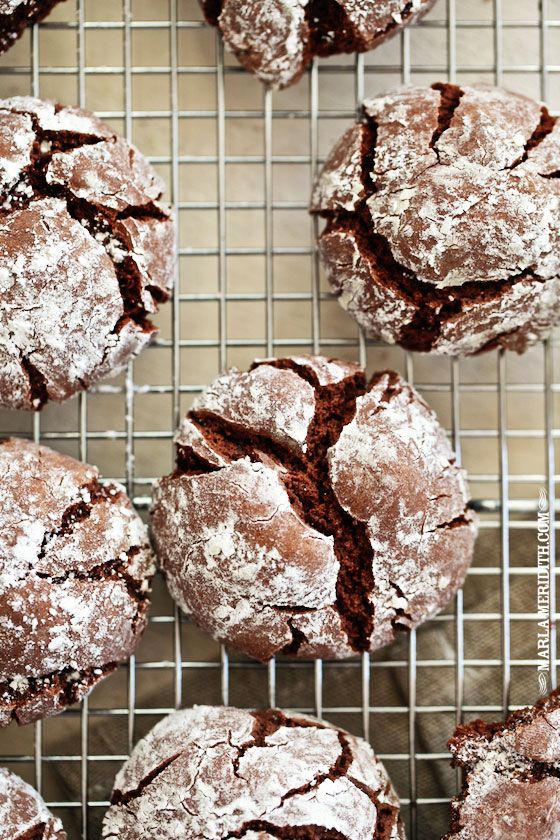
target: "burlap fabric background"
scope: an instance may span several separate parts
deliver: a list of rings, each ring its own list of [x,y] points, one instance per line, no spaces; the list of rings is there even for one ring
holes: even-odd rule
[[[66,0],[40,29],[35,46],[35,73],[29,33],[0,63],[0,95],[35,93],[96,108],[151,156],[179,203],[180,250],[178,315],[181,410],[185,410],[197,389],[214,377],[223,364],[245,366],[257,355],[313,350],[313,328],[321,351],[357,359],[360,349],[354,324],[327,295],[323,281],[320,306],[313,308],[313,231],[305,210],[312,176],[313,116],[317,110],[318,152],[323,157],[352,117],[357,90],[352,57],[320,63],[316,100],[309,79],[271,99],[270,147],[267,143],[264,90],[227,56],[223,92],[226,114],[222,123],[216,113],[221,94],[215,32],[199,25],[201,18],[196,0],[84,0]],[[150,627],[139,649],[132,680],[125,666],[92,694],[87,718],[79,708],[44,723],[40,735],[30,728],[0,732],[2,761],[34,783],[37,740],[41,742],[42,793],[61,815],[71,840],[81,837],[83,779],[87,779],[87,836],[96,838],[114,775],[132,740],[142,736],[176,701],[173,607],[161,581],[157,581]],[[541,38],[549,53],[548,100],[553,109],[560,110],[560,75],[554,65],[560,44],[560,26],[552,26],[545,37],[539,27],[538,0],[462,0],[456,3],[440,0],[425,24],[365,57],[364,90],[373,94],[409,78],[426,84],[446,77],[454,55],[458,81],[495,81],[497,60],[504,70],[504,85],[538,97],[541,91]],[[475,564],[464,591],[464,716],[501,717],[503,676],[501,643],[500,516],[499,359],[493,354],[458,365],[461,454],[471,476],[472,495],[491,509],[484,515]],[[172,309],[167,305],[158,317],[161,339],[134,364],[135,391],[126,390],[123,375],[84,400],[45,409],[39,431],[52,446],[97,463],[106,477],[129,479],[138,505],[145,511],[152,479],[168,471],[172,463],[173,396]],[[508,356],[502,379],[508,414],[503,420],[509,458],[511,517],[511,704],[526,704],[536,699],[535,502],[546,473],[544,348],[538,347],[521,358]],[[455,621],[452,606],[446,615],[418,631],[416,687],[416,784],[418,837],[433,840],[443,834],[457,775],[449,767],[444,744],[455,726]],[[372,658],[369,715],[371,741],[384,759],[402,799],[410,799],[408,640],[404,639]],[[222,702],[222,672],[220,648],[186,622],[182,626],[182,704]],[[366,353],[369,370],[391,367],[410,373],[449,430],[452,426],[452,366],[448,360],[417,357],[408,361],[399,349],[371,346]],[[362,662],[323,665],[322,703],[325,717],[362,734]],[[316,673],[313,663],[277,662],[276,704],[312,712],[316,710]],[[229,702],[244,706],[266,706],[270,700],[268,669],[232,655],[229,670]],[[0,433],[33,434],[33,419],[26,414],[0,412]],[[177,123],[171,119],[173,54],[168,23],[177,10]],[[560,0],[548,0],[548,19],[560,22]],[[270,162],[270,217],[266,211],[266,160]],[[449,37],[448,11],[457,15],[456,41]],[[494,25],[500,7],[504,26],[497,42]],[[127,460],[127,440],[133,441],[135,461]],[[223,216],[219,214],[220,185],[227,205]],[[176,170],[171,163],[174,140],[179,154]],[[123,27],[125,9],[131,10],[131,28]],[[556,348],[548,354],[549,365],[557,363]],[[553,411],[559,388],[554,374]],[[75,27],[83,13],[83,36]],[[220,264],[220,241],[226,250]]]

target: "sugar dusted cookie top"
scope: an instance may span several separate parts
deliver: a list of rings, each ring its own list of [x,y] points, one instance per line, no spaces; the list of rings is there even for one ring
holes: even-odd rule
[[[43,447],[18,439],[0,441],[0,727],[14,719],[23,724],[57,713],[86,694],[89,689],[132,653],[146,623],[150,580],[155,568],[146,529],[120,485],[101,485],[97,469]]]
[[[556,840],[560,834],[560,780],[557,773],[560,760],[560,699],[557,690],[532,707],[525,708],[510,715],[505,723],[487,723],[481,720],[459,727],[448,744],[455,762],[465,770],[465,783],[462,793],[452,804],[452,823],[450,831],[444,840],[507,840],[518,837],[524,840]]]
[[[124,367],[127,361],[149,343],[155,330],[149,318],[168,297],[174,275],[174,225],[168,207],[159,201],[165,185],[140,153],[106,125],[87,112],[25,97],[0,101],[0,406],[19,409],[39,409],[49,400],[62,401]]]
[[[227,48],[234,53],[242,65],[266,84],[274,88],[283,88],[296,83],[314,57],[371,50],[405,26],[416,21],[430,9],[435,0],[339,0],[335,3],[326,3],[322,0],[200,0],[208,21],[219,28]]]
[[[61,821],[49,812],[42,799],[34,789],[20,778],[4,768],[0,768],[0,840],[20,840],[20,838],[32,838],[32,840],[67,840],[67,836],[63,829]]]
[[[520,351],[548,334],[560,313],[560,125],[539,102],[487,85],[463,86],[439,83],[430,87],[405,87],[364,102],[361,118],[335,146],[317,180],[310,208],[327,219],[318,247],[334,293],[370,337],[401,345],[411,350],[467,355],[499,346]]]
[[[368,743],[324,723],[272,709],[254,712],[225,707],[197,707],[177,712],[160,721],[138,745],[115,779],[111,806],[105,816],[102,835],[104,840],[169,840],[180,837],[220,840],[224,838],[347,838],[354,840],[404,840],[404,831],[399,816],[399,802],[382,765]]]
[[[435,415],[417,393],[395,373],[380,373],[368,384],[360,366],[317,356],[258,361],[249,372],[229,371],[216,379],[195,403],[177,432],[177,470],[156,485],[153,508],[153,534],[170,593],[193,619],[215,637],[263,661],[280,652],[305,658],[343,658],[378,648],[438,612],[462,583],[471,558],[476,529],[464,477]]]

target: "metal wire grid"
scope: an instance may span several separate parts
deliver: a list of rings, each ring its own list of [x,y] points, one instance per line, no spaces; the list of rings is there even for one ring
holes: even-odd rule
[[[194,0],[122,0],[122,14],[115,19],[96,20],[85,0],[75,0],[75,19],[47,22],[31,32],[29,63],[19,66],[1,65],[1,91],[27,86],[32,95],[44,94],[45,82],[75,80],[77,102],[88,106],[87,82],[97,75],[105,75],[122,88],[123,108],[100,112],[102,117],[123,123],[124,133],[131,139],[139,122],[169,120],[169,153],[150,158],[167,173],[171,199],[179,216],[191,210],[216,213],[217,235],[214,247],[194,247],[185,239],[177,250],[182,274],[196,258],[216,259],[217,287],[214,291],[185,291],[179,275],[173,296],[171,320],[149,354],[164,351],[170,382],[135,377],[135,365],[130,364],[121,384],[103,384],[92,396],[80,396],[75,417],[61,411],[32,418],[0,414],[0,427],[69,449],[87,461],[90,448],[118,443],[123,453],[123,473],[118,475],[141,510],[149,504],[149,488],[156,475],[137,467],[134,458],[140,444],[169,444],[186,401],[203,386],[188,367],[189,351],[217,352],[217,367],[225,367],[237,352],[273,354],[298,347],[316,352],[345,353],[373,366],[385,351],[360,336],[326,335],[321,311],[330,299],[323,288],[314,246],[318,222],[309,223],[309,244],[281,247],[275,243],[275,213],[305,210],[305,202],[275,200],[275,166],[305,165],[313,175],[320,162],[320,132],[324,119],[351,119],[353,109],[321,108],[320,80],[329,74],[353,78],[353,99],[362,100],[371,73],[396,75],[405,83],[418,74],[455,81],[467,74],[490,74],[498,85],[514,74],[539,74],[541,97],[549,99],[550,80],[560,73],[560,67],[551,63],[549,34],[560,27],[560,11],[551,0],[541,0],[538,17],[507,20],[502,0],[493,0],[492,19],[458,19],[455,0],[442,0],[421,27],[424,32],[444,30],[447,40],[447,66],[413,64],[410,29],[401,35],[397,62],[377,66],[374,56],[359,56],[352,65],[337,60],[313,65],[308,77],[308,99],[303,108],[276,108],[275,94],[264,92],[260,109],[230,106],[227,79],[243,74],[233,63],[226,62],[218,39],[215,64],[197,66],[179,62],[178,36],[185,30],[196,37],[204,30]],[[100,707],[85,699],[80,709],[64,713],[68,736],[57,751],[44,750],[45,732],[52,722],[35,725],[32,747],[22,732],[0,737],[1,760],[21,773],[34,769],[30,778],[41,792],[46,774],[70,764],[79,769],[78,796],[47,796],[64,819],[78,812],[81,837],[87,840],[108,802],[91,795],[90,778],[97,762],[107,767],[107,787],[137,738],[139,721],[162,715],[191,700],[189,683],[197,669],[220,681],[221,702],[231,702],[235,684],[255,673],[266,676],[266,702],[276,705],[285,673],[301,671],[311,691],[312,701],[299,710],[346,721],[353,731],[378,742],[386,715],[402,716],[406,749],[380,752],[393,774],[398,765],[406,767],[408,791],[401,791],[410,837],[434,837],[434,807],[443,814],[449,797],[419,793],[419,762],[444,762],[448,755],[429,744],[426,752],[419,748],[418,727],[421,716],[446,712],[458,722],[473,714],[501,715],[509,709],[512,668],[535,667],[535,659],[512,658],[512,623],[536,620],[535,613],[514,611],[509,603],[512,577],[526,575],[528,587],[536,570],[531,556],[524,565],[510,566],[510,539],[522,530],[534,528],[534,486],[545,485],[554,514],[557,473],[555,457],[555,396],[560,390],[554,371],[556,341],[543,345],[542,374],[535,379],[533,366],[519,367],[524,375],[511,378],[505,354],[494,354],[495,375],[482,382],[468,379],[465,362],[427,363],[407,354],[395,356],[408,378],[432,396],[449,399],[450,432],[459,458],[465,444],[489,439],[497,443],[498,469],[489,469],[482,455],[472,476],[484,530],[499,530],[499,545],[490,565],[476,565],[471,576],[499,576],[501,611],[465,612],[463,593],[458,594],[453,610],[435,620],[434,625],[453,626],[455,646],[452,660],[417,656],[420,633],[411,632],[404,656],[400,648],[380,658],[366,655],[352,664],[271,662],[267,667],[232,657],[222,648],[218,657],[201,655],[185,643],[185,625],[175,606],[152,617],[150,625],[165,628],[172,638],[172,657],[140,661],[133,657],[125,670],[127,702]],[[230,165],[258,165],[264,168],[262,201],[231,201],[226,192]],[[231,211],[256,211],[264,213],[264,246],[234,247],[228,241],[228,217]],[[500,670],[501,698],[496,704],[465,703],[465,669],[480,667]],[[227,125],[231,119],[263,121],[263,152],[238,155],[227,153]],[[136,32],[166,32],[169,39],[169,65],[146,67],[133,64],[133,42]],[[227,288],[231,257],[264,259],[264,290],[233,293]],[[294,255],[311,261],[311,282],[309,291],[279,291],[275,286],[276,259]],[[263,338],[229,337],[228,308],[239,303],[264,304]],[[468,623],[499,620],[501,645],[492,658],[468,656],[464,643]],[[86,42],[89,33],[122,32],[122,67],[87,64]],[[191,201],[182,194],[182,169],[203,164],[213,167],[217,184],[216,201]],[[93,753],[90,748],[91,723],[99,719],[118,718],[126,730],[126,749],[120,753]],[[539,48],[533,64],[509,65],[504,60],[503,31],[516,28],[538,35]],[[188,120],[213,120],[217,148],[209,154],[184,154],[181,149],[181,125]],[[283,302],[310,306],[309,333],[303,337],[277,337],[274,308]],[[445,668],[454,675],[454,704],[425,704],[419,679],[424,670]],[[493,62],[465,67],[458,61],[457,38],[485,30],[493,34]],[[217,305],[219,330],[212,338],[192,338],[183,332],[182,310],[208,303]],[[308,126],[308,151],[296,154],[275,154],[274,133],[278,120],[304,120]],[[39,47],[52,32],[74,32],[77,58],[72,66],[44,66]],[[168,107],[138,108],[134,102],[134,81],[139,74],[167,77],[169,93]],[[170,670],[173,675],[173,703],[144,707],[136,702],[138,678],[145,672],[155,680]],[[475,393],[497,402],[496,424],[491,428],[463,427],[461,415],[466,398]],[[343,666],[359,673],[356,700],[351,705],[325,701],[325,682]],[[146,394],[171,400],[167,428],[137,428],[135,408]],[[180,87],[183,78],[214,78],[215,107],[185,109]],[[406,702],[385,707],[372,702],[374,687],[398,670],[406,674]],[[544,446],[543,470],[509,470],[510,446],[518,441]],[[510,425],[511,398],[544,399],[541,421],[528,428]],[[98,426],[97,405],[107,395],[125,403],[121,430]],[[557,666],[555,567],[551,563],[551,662]],[[555,523],[551,530],[551,556],[555,556]],[[77,735],[70,727],[78,719]]]

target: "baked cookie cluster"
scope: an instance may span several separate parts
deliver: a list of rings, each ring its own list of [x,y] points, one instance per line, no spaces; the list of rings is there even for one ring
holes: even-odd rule
[[[81,699],[97,683],[131,655],[146,624],[151,576],[156,571],[146,529],[120,485],[100,484],[98,470],[46,448],[18,439],[0,441],[0,726],[6,726],[13,718],[22,725],[55,714]]]
[[[67,840],[67,836],[63,829],[61,821],[50,813],[42,799],[33,788],[17,776],[4,768],[0,768],[0,836],[6,840]]]
[[[319,251],[333,291],[369,337],[417,351],[429,351],[451,355],[468,355],[500,347],[520,352],[548,335],[560,316],[560,125],[544,106],[526,97],[483,85],[460,87],[444,83],[427,87],[407,87],[365,102],[359,121],[345,133],[326,162],[314,188],[311,209],[328,221],[319,241]]]
[[[39,409],[49,400],[62,401],[120,370],[132,357],[149,344],[155,332],[150,317],[169,296],[174,270],[174,226],[169,207],[159,202],[165,185],[140,153],[105,124],[87,112],[25,97],[0,101],[0,406],[15,409]]]
[[[385,370],[369,378],[355,362],[302,355],[255,361],[248,371],[226,370],[195,400],[176,434],[176,467],[154,487],[151,521],[159,565],[174,601],[209,635],[253,658],[345,659],[377,650],[441,612],[463,584],[473,555],[477,526],[466,481],[442,425],[418,392],[397,373]],[[404,88],[364,101],[358,118],[329,155],[314,185],[310,211],[325,220],[317,246],[333,291],[367,336],[416,351],[465,356],[496,348],[522,351],[548,335],[560,316],[560,127],[544,105],[491,86],[438,83]],[[170,296],[175,268],[174,220],[159,176],[137,149],[89,112],[26,96],[0,100],[0,408],[40,411],[49,401],[62,402],[122,369],[157,333],[151,318]],[[32,442],[13,438],[0,441],[0,727],[43,720],[77,702],[132,654],[146,626],[155,561],[147,529],[122,486],[102,480],[96,468]],[[103,827],[103,840],[235,840],[405,840],[398,799],[385,770],[369,744],[332,725],[288,711],[200,707],[166,716],[141,740],[117,776]],[[454,762],[464,770],[465,786],[453,805],[449,840],[521,837],[551,840],[560,837],[560,700],[557,693],[495,725],[477,721],[459,728],[449,743]],[[273,89],[296,83],[316,57],[370,50],[428,12],[435,0],[201,0],[204,13],[242,65]],[[0,840],[67,840],[61,823],[27,782],[0,768]],[[0,54],[60,0],[0,0]]]
[[[379,373],[368,383],[360,366],[313,356],[258,361],[248,373],[232,370],[216,380],[196,401],[177,433],[177,469],[155,487],[152,520],[160,563],[172,594],[188,614],[214,637],[262,660],[281,652],[306,658],[341,658],[376,649],[438,612],[462,584],[471,559],[476,527],[463,474],[436,417],[419,395],[394,372]]]
[[[270,838],[351,838],[355,840],[404,840],[404,829],[399,816],[398,800],[384,768],[367,743],[320,721],[271,709],[253,712],[231,708],[199,707],[178,712],[162,720],[137,746],[115,780],[111,806],[105,817],[102,838],[129,840],[188,838],[263,840]]]
[[[235,54],[241,65],[269,87],[284,88],[297,82],[315,57],[326,57],[343,53],[365,52],[373,49],[408,25],[418,21],[434,4],[435,0],[287,0],[268,0],[201,0],[201,5],[208,22],[218,28],[227,48]]]
[[[444,840],[484,840],[488,838],[523,838],[539,840],[553,840],[560,835],[560,779],[558,775],[558,765],[560,761],[560,694],[556,690],[535,705],[513,713],[502,723],[490,723],[480,720],[459,727],[449,744],[454,763],[464,770],[464,786],[460,795],[452,804],[452,825]]]

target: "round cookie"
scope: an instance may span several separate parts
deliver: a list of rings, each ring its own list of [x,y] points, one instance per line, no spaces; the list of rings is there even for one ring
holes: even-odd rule
[[[0,54],[6,52],[23,33],[27,27],[39,22],[44,19],[61,0],[0,0]]]
[[[256,362],[248,374],[232,370],[219,377],[194,404],[177,433],[177,470],[155,486],[152,516],[154,540],[170,592],[185,612],[214,637],[262,661],[280,652],[307,658],[343,658],[380,647],[440,611],[462,584],[471,560],[476,527],[463,474],[456,464],[451,447],[433,412],[415,391],[394,372],[379,373],[368,383],[359,365],[316,357],[296,357]]]
[[[319,242],[320,254],[333,291],[369,337],[399,344],[410,350],[465,356],[498,347],[521,352],[548,334],[560,315],[560,125],[541,104],[522,96],[484,85],[458,87],[450,84],[436,84],[431,87],[406,87],[365,102],[360,120],[349,129],[330,155],[315,185],[310,209],[328,220]]]
[[[284,88],[298,81],[315,56],[330,56],[336,54],[369,51],[424,15],[434,5],[434,0],[333,0],[238,0],[200,0],[208,23],[218,27],[227,48],[234,53],[244,68],[255,74],[261,81],[273,88]]]
[[[61,821],[50,813],[38,793],[29,785],[16,775],[4,768],[0,768],[0,840],[67,840],[67,836],[63,829]]]
[[[375,756],[368,743],[324,723],[272,709],[253,712],[225,707],[197,707],[176,712],[159,722],[137,746],[115,780],[111,807],[104,818],[102,840],[168,840],[179,837],[210,840],[225,838],[312,838],[366,840],[404,840],[404,831],[399,816],[399,802],[382,764]]]
[[[452,825],[444,840],[509,840],[514,837],[529,840],[556,840],[560,835],[560,779],[557,774],[560,758],[560,692],[556,691],[533,706],[511,714],[505,722],[490,724],[480,720],[459,727],[449,744],[455,764],[464,769],[464,784],[462,793],[452,804]]]
[[[97,469],[46,448],[18,439],[0,440],[0,726],[7,726],[13,718],[22,725],[60,712],[86,695],[91,688],[131,654],[146,624],[149,601],[149,584],[155,568],[146,529],[120,485],[100,483]]]
[[[0,406],[18,409],[39,409],[49,400],[62,401],[115,372],[150,342],[155,330],[148,318],[169,295],[174,267],[174,227],[169,208],[159,201],[165,185],[139,152],[89,113],[23,96],[0,101]]]

